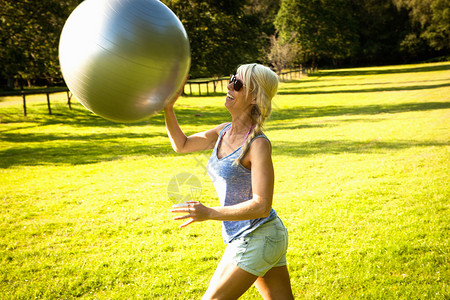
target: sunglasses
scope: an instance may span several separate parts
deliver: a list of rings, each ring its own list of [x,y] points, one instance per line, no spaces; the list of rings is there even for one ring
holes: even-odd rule
[[[238,79],[237,79],[235,75],[231,75],[230,81],[229,82],[230,84],[233,83],[233,89],[236,91],[242,90],[240,89],[244,86],[245,86],[242,80]]]

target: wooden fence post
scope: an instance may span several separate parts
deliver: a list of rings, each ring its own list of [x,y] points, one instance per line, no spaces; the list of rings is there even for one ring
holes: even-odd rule
[[[71,108],[71,96],[69,95],[69,91],[66,91],[68,100],[68,105],[70,110]]]
[[[50,115],[52,114],[50,102],[49,92],[46,93],[47,99],[47,103],[49,114]]]
[[[26,103],[26,96],[23,90],[20,92],[22,93],[23,103],[23,116],[27,116]]]

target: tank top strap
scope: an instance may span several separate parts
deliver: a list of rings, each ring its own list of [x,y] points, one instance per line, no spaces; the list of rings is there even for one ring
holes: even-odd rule
[[[215,145],[214,148],[213,152],[216,153],[222,142],[222,139],[225,134],[231,127],[232,123],[230,121],[230,123],[225,125],[219,133],[219,135]]]
[[[226,132],[231,128],[232,123],[231,122],[227,124],[222,128],[222,129],[219,134],[219,139],[221,139],[225,133]]]
[[[271,143],[269,139],[265,134],[262,133],[258,135],[253,138],[250,142],[248,146],[243,155],[243,156],[247,153],[250,148],[251,144],[257,139],[260,138],[264,138],[269,142],[270,146],[270,150],[272,153],[272,147]]]

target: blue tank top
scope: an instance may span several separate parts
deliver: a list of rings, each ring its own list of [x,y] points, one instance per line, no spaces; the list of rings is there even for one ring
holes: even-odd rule
[[[242,151],[242,146],[223,158],[218,159],[217,155],[217,151],[225,132],[231,127],[231,123],[223,128],[220,133],[211,156],[207,164],[207,171],[216,189],[220,202],[221,206],[230,206],[244,202],[253,198],[251,182],[251,170],[244,167],[241,163],[232,164],[240,155]],[[234,221],[222,221],[222,234],[225,244],[230,243],[234,238],[242,237],[254,230],[259,226],[275,218],[277,215],[273,207],[268,217],[248,220]],[[251,143],[258,138],[264,138],[268,139],[263,133],[252,139]]]

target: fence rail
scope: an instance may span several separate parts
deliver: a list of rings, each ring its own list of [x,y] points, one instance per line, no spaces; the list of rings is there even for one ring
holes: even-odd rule
[[[200,80],[188,80],[184,88],[184,95],[193,96],[207,96],[216,95],[219,93],[227,93],[227,86],[229,81],[229,77],[221,77],[221,78],[206,80],[198,81]],[[312,72],[313,70],[309,68],[304,68],[302,67],[278,73],[279,79],[283,82],[291,80],[298,79]]]
[[[218,93],[226,93],[227,88],[226,87],[228,83],[229,79],[227,76],[222,78],[214,79],[201,81],[195,80],[188,80],[184,88],[184,95],[195,96],[209,96],[214,95]]]
[[[52,94],[66,92],[67,96],[67,103],[69,107],[70,110],[71,108],[71,99],[73,95],[67,87],[63,88],[53,89],[33,90],[28,91],[26,90],[8,92],[4,92],[0,93],[0,96],[21,96],[22,98],[23,110],[23,115],[27,117],[26,97],[32,95],[41,95],[45,94],[46,96],[48,111],[51,116],[52,113],[50,99],[50,94]]]
[[[227,94],[227,86],[229,81],[229,77],[221,77],[221,78],[206,80],[188,80],[184,87],[184,96],[208,96],[222,94]],[[71,110],[71,100],[73,95],[67,87],[64,88],[35,90],[34,91],[20,90],[22,91],[1,92],[0,96],[21,96],[23,105],[23,115],[27,117],[26,97],[32,95],[46,95],[47,105],[49,114],[52,114],[50,99],[50,94],[66,92],[67,96],[67,104]],[[281,82],[297,79],[299,79],[304,76],[313,71],[312,69],[303,68],[299,68],[278,73]]]

